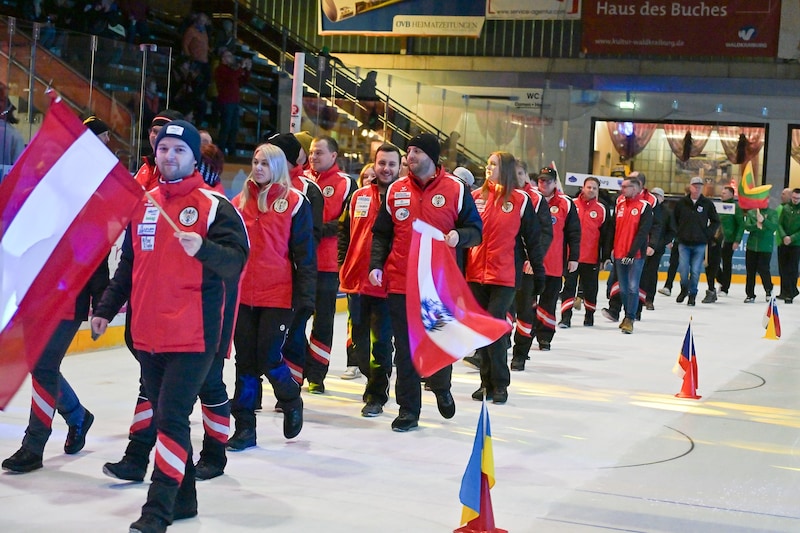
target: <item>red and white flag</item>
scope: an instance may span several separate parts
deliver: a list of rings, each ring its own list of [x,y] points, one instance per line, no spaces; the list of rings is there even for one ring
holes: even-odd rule
[[[88,130],[60,99],[54,99],[40,129],[0,186],[0,409],[4,409],[38,359],[60,320],[70,317],[77,296],[126,225],[143,192],[128,172],[94,134]]]
[[[444,233],[422,221],[416,220],[413,224],[414,231],[409,254],[406,297],[408,327],[412,362],[420,376],[426,377],[470,354],[473,350],[489,345],[510,331],[512,327],[504,320],[495,318],[487,314],[475,300],[457,264],[452,250],[444,241]]]

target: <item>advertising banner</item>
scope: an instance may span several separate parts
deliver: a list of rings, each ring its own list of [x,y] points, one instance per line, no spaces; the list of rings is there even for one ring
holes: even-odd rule
[[[461,0],[457,2],[432,2],[428,0],[319,0],[319,35],[346,34],[398,36],[446,36],[479,37],[483,27],[487,0]]]
[[[765,57],[776,57],[782,3],[778,0],[638,0],[625,2],[608,0],[584,0],[582,9],[583,29],[583,51],[593,54]]]
[[[581,15],[581,0],[486,0],[486,20],[564,20],[579,19]]]

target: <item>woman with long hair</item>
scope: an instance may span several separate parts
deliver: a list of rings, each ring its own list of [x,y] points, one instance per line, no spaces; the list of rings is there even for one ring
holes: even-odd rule
[[[264,144],[257,147],[253,155],[252,170],[244,184],[242,192],[233,199],[233,203],[242,214],[250,240],[251,251],[241,283],[240,302],[234,336],[236,351],[236,385],[231,413],[237,426],[228,443],[228,450],[239,451],[256,445],[255,412],[262,374],[269,380],[284,416],[283,432],[286,438],[297,437],[302,427],[303,417],[300,390],[302,372],[288,366],[281,349],[292,317],[292,308],[313,306],[316,280],[316,263],[311,208],[307,199],[291,186],[286,157],[278,146]]]
[[[540,224],[534,213],[530,198],[522,191],[517,189],[516,160],[512,154],[499,151],[489,155],[486,167],[486,178],[481,188],[472,193],[483,223],[483,238],[480,244],[469,249],[466,268],[466,279],[478,303],[494,318],[505,319],[515,295],[515,288],[521,278],[523,261],[528,260],[535,276],[545,277],[542,265],[543,254],[540,244]],[[506,353],[506,338],[504,337],[475,352],[480,359],[481,388],[473,393],[473,399],[481,400],[485,397],[498,405],[507,402],[510,375]]]

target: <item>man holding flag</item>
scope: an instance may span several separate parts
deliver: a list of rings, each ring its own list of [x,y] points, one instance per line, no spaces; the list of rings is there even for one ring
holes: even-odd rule
[[[237,277],[244,267],[249,250],[247,235],[242,219],[225,197],[203,187],[203,178],[195,167],[200,158],[200,133],[188,122],[177,120],[164,125],[155,142],[155,160],[162,177],[158,187],[150,192],[135,212],[125,238],[119,268],[128,275],[115,275],[112,285],[119,284],[123,292],[131,291],[131,331],[147,395],[152,405],[157,432],[154,473],[141,516],[129,530],[144,533],[162,533],[174,519],[188,518],[198,514],[190,435],[189,416],[217,352],[221,338],[225,297],[225,281]],[[97,316],[92,319],[92,332],[103,334],[109,319]]]
[[[392,423],[393,431],[404,432],[417,427],[421,406],[421,394],[420,377],[413,366],[410,346],[408,320],[406,308],[406,273],[413,232],[412,223],[418,218],[444,233],[446,244],[451,248],[466,248],[481,243],[482,223],[473,199],[463,182],[448,174],[439,164],[440,146],[435,134],[424,133],[411,138],[407,147],[409,174],[390,185],[374,226],[371,254],[369,281],[376,286],[386,284],[390,314],[395,342],[395,362],[397,370],[396,399],[400,407],[399,415]],[[448,364],[428,378],[427,382],[436,396],[439,413],[446,418],[453,418],[456,406],[450,391],[452,366]]]

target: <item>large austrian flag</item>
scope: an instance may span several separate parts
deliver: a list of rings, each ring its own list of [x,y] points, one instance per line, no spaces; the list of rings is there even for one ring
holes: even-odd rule
[[[0,409],[4,409],[38,359],[60,320],[72,317],[77,296],[126,225],[142,194],[142,189],[108,149],[59,99],[54,99],[39,131],[0,186]]]
[[[484,311],[475,300],[456,263],[452,249],[447,246],[441,231],[417,219],[413,224],[414,231],[409,255],[406,298],[410,348],[413,363],[420,376],[426,377],[470,354],[473,350],[489,345],[510,331],[510,325],[504,320],[493,318]]]

